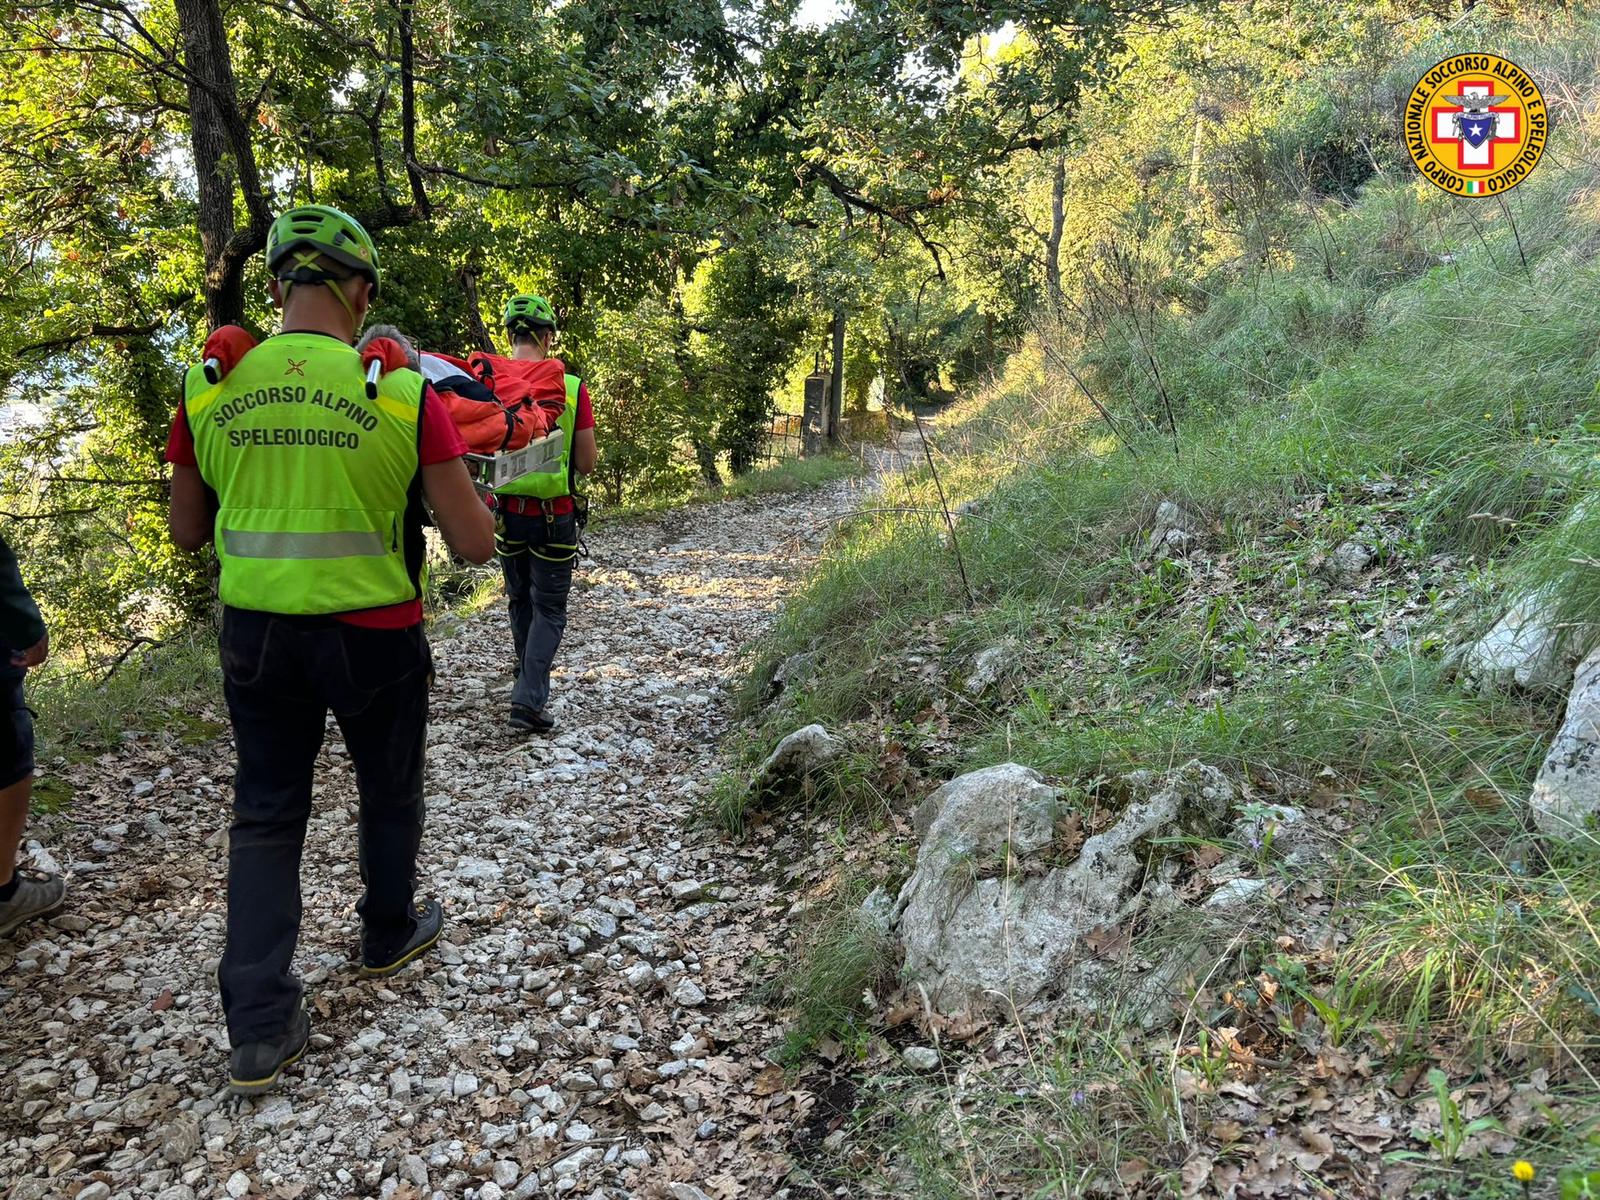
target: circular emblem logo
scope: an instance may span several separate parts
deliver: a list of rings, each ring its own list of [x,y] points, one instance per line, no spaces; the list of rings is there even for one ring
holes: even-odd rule
[[[1457,196],[1486,196],[1502,194],[1525,179],[1541,159],[1548,134],[1548,113],[1540,90],[1529,75],[1507,59],[1492,54],[1464,53],[1442,60],[1427,71],[1411,93],[1404,112],[1404,136],[1410,156],[1423,175],[1443,190]]]

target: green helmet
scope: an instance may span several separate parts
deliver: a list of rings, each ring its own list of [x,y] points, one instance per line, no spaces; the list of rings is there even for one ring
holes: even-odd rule
[[[276,278],[302,282],[328,282],[330,277],[315,266],[315,255],[325,256],[370,279],[376,295],[379,279],[377,250],[370,236],[356,220],[338,209],[321,205],[303,205],[288,210],[278,217],[269,230],[266,245],[267,266]]]
[[[503,313],[503,322],[506,329],[513,330],[520,327],[532,329],[547,328],[554,331],[558,327],[554,310],[547,300],[537,295],[523,294],[512,297],[507,303]]]

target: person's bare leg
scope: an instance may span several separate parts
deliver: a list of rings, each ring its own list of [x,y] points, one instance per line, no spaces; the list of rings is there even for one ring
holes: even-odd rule
[[[32,775],[0,790],[0,937],[5,937],[24,924],[55,912],[62,907],[65,897],[65,882],[60,876],[18,872],[17,867],[23,829],[28,815],[32,788]]]
[[[31,803],[32,780],[31,776],[0,790],[0,887],[10,882],[21,851],[21,839]]]

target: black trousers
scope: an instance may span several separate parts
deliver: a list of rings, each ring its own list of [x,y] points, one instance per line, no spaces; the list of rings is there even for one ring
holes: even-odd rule
[[[219,645],[238,758],[229,850],[227,942],[218,975],[231,1044],[276,1038],[289,1026],[303,990],[291,967],[301,920],[300,862],[312,801],[313,771],[331,709],[344,736],[359,789],[358,859],[365,892],[359,904],[365,957],[386,962],[413,933],[416,862],[424,818],[423,768],[432,656],[420,626],[404,630],[368,630],[326,618],[292,617],[228,608]]]
[[[23,672],[8,669],[8,665],[0,665],[0,789],[7,788],[31,777],[35,769],[32,713],[25,704]],[[0,656],[8,656],[10,651],[0,642]]]
[[[519,668],[511,702],[538,712],[549,702],[551,672],[567,621],[567,607],[578,550],[578,535],[575,516],[567,513],[550,519],[538,514],[501,514],[497,536],[497,547],[507,595],[515,658]]]

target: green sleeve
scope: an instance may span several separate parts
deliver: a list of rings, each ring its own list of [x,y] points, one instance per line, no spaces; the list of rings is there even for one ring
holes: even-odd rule
[[[14,650],[24,650],[33,646],[45,636],[46,629],[37,605],[22,580],[16,556],[4,539],[0,536],[0,643]]]

